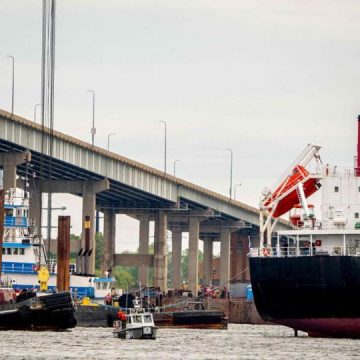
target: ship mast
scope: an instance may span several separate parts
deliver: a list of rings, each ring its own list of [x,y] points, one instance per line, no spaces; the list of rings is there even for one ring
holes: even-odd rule
[[[360,115],[358,115],[358,134],[357,151],[357,155],[355,158],[355,176],[359,177],[360,175]]]

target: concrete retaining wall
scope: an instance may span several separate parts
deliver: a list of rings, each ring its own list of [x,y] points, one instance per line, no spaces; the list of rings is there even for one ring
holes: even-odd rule
[[[256,309],[254,302],[243,299],[219,299],[205,298],[204,301],[205,308],[211,310],[219,310],[224,312],[228,318],[230,323],[251,324],[265,324],[266,322],[262,320]]]

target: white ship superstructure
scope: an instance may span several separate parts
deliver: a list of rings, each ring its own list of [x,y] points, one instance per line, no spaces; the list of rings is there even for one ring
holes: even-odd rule
[[[29,197],[27,193],[20,189],[11,189],[5,193],[4,206],[4,230],[2,254],[2,270],[3,278],[10,279],[15,290],[39,288],[38,275],[37,271],[40,265],[49,265],[50,277],[48,284],[49,289],[54,289],[56,286],[56,263],[49,264],[46,258],[46,253],[45,248],[40,236],[37,236],[34,225],[29,218]],[[115,279],[108,278],[100,278],[93,276],[85,276],[72,273],[70,276],[70,290],[78,297],[103,298],[111,290],[111,286]],[[71,270],[75,273],[74,264],[71,264]]]
[[[344,169],[339,169],[336,167],[330,167],[326,165],[324,172],[324,177],[322,181],[322,203],[321,207],[322,221],[322,229],[360,229],[360,177],[356,175],[354,170]]]

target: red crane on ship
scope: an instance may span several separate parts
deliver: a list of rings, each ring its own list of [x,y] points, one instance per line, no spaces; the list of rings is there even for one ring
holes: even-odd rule
[[[279,217],[299,205],[304,209],[306,215],[309,211],[306,199],[317,191],[321,186],[322,173],[318,171],[311,171],[308,167],[309,163],[314,160],[319,164],[321,162],[319,154],[320,146],[308,144],[294,162],[288,169],[272,190],[265,188],[262,194],[263,196],[260,202],[260,247],[264,249],[267,245],[271,246],[271,234]],[[267,233],[267,242],[264,238],[265,230]]]

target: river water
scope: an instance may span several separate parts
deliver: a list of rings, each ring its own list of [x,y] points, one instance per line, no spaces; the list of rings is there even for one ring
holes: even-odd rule
[[[112,338],[112,328],[76,328],[72,330],[61,332],[44,332],[2,331],[0,338],[0,359],[95,359],[99,360],[112,359],[154,359],[158,360],[181,359],[270,359],[299,360],[324,359],[331,360],[360,359],[360,340],[342,339],[330,339],[310,338],[302,332],[296,339],[292,330],[281,326],[261,325],[246,325],[230,324],[228,330],[163,329],[159,329],[157,340],[127,340]]]

